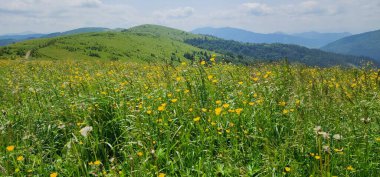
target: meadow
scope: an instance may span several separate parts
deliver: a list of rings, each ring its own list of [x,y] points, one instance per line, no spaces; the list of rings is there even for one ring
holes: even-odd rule
[[[323,68],[284,64],[259,64],[255,66],[243,66],[218,63],[212,57],[210,62],[190,63],[183,62],[176,66],[163,64],[150,64],[116,61],[41,60],[37,61],[0,60],[0,168],[0,176],[155,176],[161,177],[184,176],[320,176],[328,177],[339,176],[380,176],[380,70],[369,68]]]

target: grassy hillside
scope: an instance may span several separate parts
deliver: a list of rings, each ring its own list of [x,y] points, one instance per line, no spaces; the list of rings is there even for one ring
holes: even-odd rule
[[[61,59],[88,59],[133,60],[155,61],[173,59],[177,61],[185,59],[183,56],[187,52],[197,52],[202,50],[179,41],[163,36],[146,33],[125,31],[123,32],[110,32],[90,33],[66,36],[46,39],[39,39],[21,42],[8,47],[0,48],[0,54],[2,58],[23,57],[29,51],[31,51],[31,57],[34,58]]]
[[[347,37],[334,42],[327,45],[322,48],[322,50],[339,53],[346,54],[361,56],[365,56],[373,58],[377,60],[378,61],[380,61],[380,30],[379,30],[371,32],[365,33],[364,33]]]
[[[162,26],[157,25],[153,25],[147,24],[148,25],[143,25],[135,27],[133,27],[127,30],[124,30],[127,32],[141,34],[151,34],[157,37],[166,37],[174,40],[183,41],[187,39],[189,39],[201,37],[201,36],[176,29]]]
[[[232,62],[245,63],[249,64],[253,61],[276,61],[286,59],[292,63],[302,63],[311,66],[319,66],[326,67],[339,65],[342,66],[358,66],[370,62],[379,67],[379,63],[367,57],[359,57],[326,52],[316,49],[308,49],[308,48],[295,45],[279,44],[258,44],[242,43],[233,41],[211,38],[205,38],[189,39],[185,41],[194,46],[224,54],[225,59]]]

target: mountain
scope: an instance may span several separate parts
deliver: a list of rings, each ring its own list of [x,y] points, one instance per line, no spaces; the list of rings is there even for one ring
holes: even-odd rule
[[[347,67],[354,66],[358,66],[364,64],[364,62],[370,62],[379,67],[379,63],[367,57],[359,57],[326,52],[316,49],[308,49],[308,48],[295,45],[283,44],[261,44],[243,43],[235,41],[211,38],[205,37],[206,38],[189,39],[185,41],[187,43],[200,48],[217,52],[223,54],[224,59],[229,62],[250,64],[253,61],[277,61],[285,59],[292,63],[302,63],[311,66],[318,66],[327,67],[339,65]]]
[[[252,64],[258,62],[264,62],[277,61],[286,58],[293,63],[302,63],[313,66],[333,66],[337,65],[348,66],[357,66],[361,64],[361,61],[372,61],[368,58],[364,57],[356,57],[324,52],[320,50],[285,44],[253,44],[224,40],[219,38],[194,34],[172,28],[155,25],[143,25],[124,30],[94,32],[75,34],[69,34],[51,38],[42,38],[24,41],[0,48],[0,59],[13,59],[24,58],[28,52],[31,59],[69,59],[92,60],[96,59],[105,60],[112,60],[156,62],[180,62],[187,59],[193,61],[201,59],[206,60],[210,58],[212,53],[216,53],[218,56],[235,63]]]
[[[92,32],[101,32],[108,31],[111,29],[105,28],[92,27],[88,27],[86,28],[80,28],[64,32],[59,32],[47,34],[22,34],[6,35],[0,36],[0,46],[3,46],[18,42],[32,39],[39,38],[49,38],[61,36],[66,35],[76,34]]]
[[[376,31],[368,32],[356,35],[351,36],[338,40],[327,45],[323,47],[322,46],[322,50],[338,53],[354,55],[361,56],[367,56],[375,59],[380,62],[380,30]]]
[[[185,53],[198,53],[206,51],[192,46],[175,39],[169,38],[168,35],[173,37],[182,34],[176,38],[187,36],[194,36],[194,34],[188,33],[173,29],[164,27],[150,26],[153,29],[149,29],[145,26],[141,26],[126,30],[121,31],[123,32],[113,31],[94,32],[60,36],[51,38],[43,38],[25,41],[1,48],[0,49],[0,58],[23,58],[28,51],[31,51],[31,59],[78,59],[91,60],[95,59],[110,60],[129,60],[153,62],[170,60],[178,62],[185,59]],[[149,34],[147,31],[153,31]]]
[[[191,32],[198,34],[210,35],[228,40],[233,40],[242,42],[257,43],[275,43],[292,44],[304,46],[310,48],[319,48],[329,43],[346,36],[351,34],[347,33],[320,33],[314,32],[300,33],[291,35],[289,34],[285,34],[280,32],[268,34],[255,33],[250,31],[234,28],[214,28],[208,27],[196,29]]]
[[[80,28],[68,31],[62,32],[51,33],[46,35],[42,36],[42,38],[50,38],[59,36],[68,35],[84,33],[95,32],[102,32],[111,30],[107,28],[95,27],[88,27],[84,28]]]

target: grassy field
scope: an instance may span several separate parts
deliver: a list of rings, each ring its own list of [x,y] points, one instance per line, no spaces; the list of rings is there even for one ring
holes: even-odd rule
[[[160,176],[326,176],[380,176],[380,87],[379,70],[365,69],[313,68],[295,65],[275,64],[251,67],[209,63],[190,64],[185,62],[178,66],[170,66],[163,64],[150,65],[142,63],[99,61],[76,61],[72,60],[50,61],[18,61],[0,60],[0,153],[0,176]]]

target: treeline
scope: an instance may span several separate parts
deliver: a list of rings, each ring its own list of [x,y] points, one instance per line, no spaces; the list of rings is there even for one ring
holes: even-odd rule
[[[323,51],[316,49],[308,49],[308,48],[295,45],[281,44],[258,44],[235,42],[237,41],[219,39],[212,37],[207,37],[203,38],[189,39],[184,41],[189,44],[200,48],[217,52],[224,55],[224,59],[228,62],[250,64],[258,61],[273,62],[281,60],[286,60],[292,63],[300,63],[312,66],[318,66],[325,67],[338,65],[343,66],[353,66],[351,65],[359,66],[365,63],[371,62],[376,66],[380,66],[377,62],[369,58],[337,54]]]

